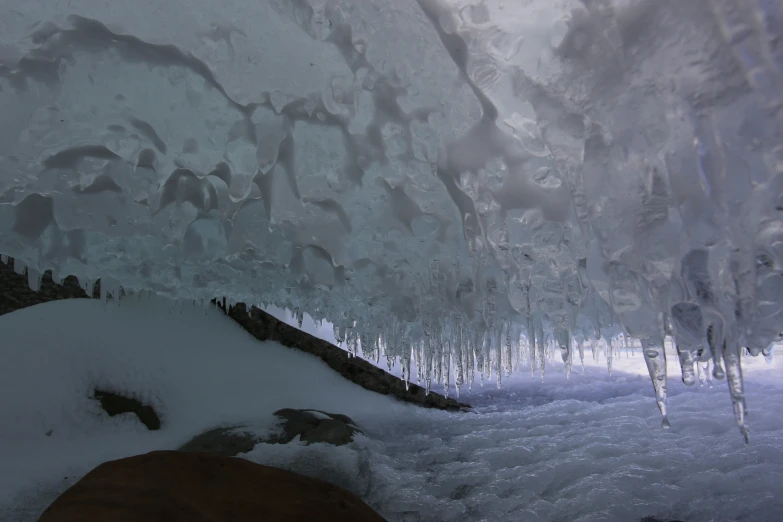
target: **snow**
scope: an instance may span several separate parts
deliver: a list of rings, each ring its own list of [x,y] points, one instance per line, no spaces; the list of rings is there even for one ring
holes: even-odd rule
[[[735,520],[775,521],[783,508],[783,389],[779,382],[781,363],[744,358],[752,440],[747,446],[738,435],[722,380],[712,388],[686,387],[679,382],[669,383],[670,430],[662,430],[642,354],[615,356],[610,378],[603,359],[594,363],[588,352],[584,376],[576,367],[568,380],[562,364],[549,364],[545,381],[520,371],[499,390],[490,384],[461,396],[475,407],[471,414],[419,409],[366,391],[342,379],[317,359],[273,343],[259,343],[218,311],[146,298],[122,300],[119,305],[91,300],[72,300],[39,305],[0,317],[0,420],[0,521],[33,522],[49,502],[91,468],[103,461],[158,449],[175,448],[203,430],[222,424],[250,421],[258,431],[272,428],[271,413],[281,407],[310,408],[351,416],[367,436],[340,448],[319,444],[260,445],[241,457],[327,479],[356,492],[391,522],[536,521],[627,521],[653,515],[696,522]],[[106,417],[87,396],[97,383],[154,403],[162,411],[163,427],[159,432],[147,432],[133,416]]]
[[[273,420],[272,413],[282,407],[307,408],[344,413],[361,423],[383,411],[394,412],[406,406],[346,381],[318,359],[275,343],[260,343],[218,311],[146,298],[124,300],[120,307],[91,300],[78,300],[43,304],[0,317],[0,392],[2,400],[0,431],[0,501],[6,502],[30,483],[80,475],[104,461],[161,448],[176,448],[207,428],[249,421],[259,428]],[[95,386],[126,392],[155,407],[162,417],[162,430],[150,433],[132,414],[110,418],[101,412],[99,404],[89,398]]]

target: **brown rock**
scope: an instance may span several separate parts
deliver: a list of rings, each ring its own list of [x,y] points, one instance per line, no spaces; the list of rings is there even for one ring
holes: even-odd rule
[[[44,513],[38,522],[312,522],[384,522],[383,518],[352,493],[329,483],[280,469],[264,466],[240,459],[210,454],[160,451],[101,464],[64,493]]]

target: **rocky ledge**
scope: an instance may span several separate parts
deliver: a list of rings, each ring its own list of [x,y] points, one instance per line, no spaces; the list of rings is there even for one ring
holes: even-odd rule
[[[456,411],[469,409],[470,406],[431,391],[427,393],[423,387],[410,383],[408,387],[403,381],[363,359],[351,356],[345,351],[331,344],[287,324],[256,307],[249,308],[244,304],[238,304],[232,307],[223,308],[227,314],[252,335],[262,341],[270,340],[279,342],[285,346],[301,350],[316,356],[347,379],[369,390],[386,395],[391,395],[399,399],[425,407]]]

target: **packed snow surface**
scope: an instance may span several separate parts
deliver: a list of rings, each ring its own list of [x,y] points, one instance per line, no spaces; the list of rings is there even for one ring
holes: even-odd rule
[[[700,521],[777,521],[783,506],[783,389],[778,382],[779,364],[756,359],[746,365],[747,395],[761,406],[753,414],[753,439],[748,446],[738,437],[722,386],[688,388],[678,383],[670,387],[670,407],[674,412],[671,430],[661,430],[641,354],[618,353],[611,378],[603,365],[587,356],[584,374],[575,370],[567,381],[563,364],[552,365],[544,384],[521,371],[502,388],[477,386],[462,398],[473,404],[473,414],[424,410],[366,391],[346,381],[314,357],[275,344],[257,342],[218,311],[155,300],[131,298],[107,305],[96,300],[61,301],[36,306],[0,317],[0,420],[0,521],[34,522],[47,504],[90,469],[103,461],[159,449],[173,449],[198,433],[221,424],[248,422],[262,431],[272,428],[271,413],[281,407],[312,408],[351,415],[367,435],[342,448],[319,444],[260,445],[241,457],[330,480],[355,492],[391,522],[554,521],[632,521],[645,516]],[[131,414],[109,418],[89,396],[96,384],[132,395],[154,405],[162,414],[162,430],[150,433]]]
[[[694,384],[698,364],[709,362],[716,379],[726,378],[739,431],[748,436],[741,362],[744,352],[768,355],[783,326],[783,0],[140,0],[129,2],[110,0],[0,0],[0,253],[13,256],[35,287],[43,270],[53,269],[57,277],[76,275],[86,286],[100,276],[104,293],[144,289],[183,299],[207,300],[216,296],[291,309],[334,324],[336,338],[369,354],[383,352],[410,373],[410,353],[418,353],[424,381],[441,380],[454,360],[458,386],[487,371],[510,372],[523,335],[544,364],[550,338],[568,364],[582,344],[623,334],[639,339],[664,425],[668,424],[665,336],[674,337],[683,383]]]

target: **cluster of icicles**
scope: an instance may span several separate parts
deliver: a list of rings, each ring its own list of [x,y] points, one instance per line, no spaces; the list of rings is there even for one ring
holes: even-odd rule
[[[584,373],[585,345],[589,346],[595,361],[603,351],[610,376],[614,358],[624,352],[626,356],[635,355],[635,347],[640,346],[653,385],[656,401],[663,417],[661,426],[668,430],[666,343],[670,339],[678,355],[684,384],[690,386],[696,383],[712,386],[712,380],[727,380],[737,423],[746,443],[749,439],[741,362],[743,357],[763,355],[769,363],[773,357],[774,343],[762,351],[743,348],[735,352],[725,340],[720,347],[713,329],[708,330],[708,346],[695,352],[682,348],[671,338],[637,340],[623,333],[610,337],[573,335],[563,328],[554,328],[551,335],[546,335],[541,316],[529,319],[525,327],[506,321],[494,329],[468,328],[458,319],[447,322],[444,326],[423,331],[424,335],[412,335],[410,325],[403,325],[395,321],[384,327],[373,329],[350,328],[334,326],[334,338],[350,353],[378,363],[385,357],[389,370],[399,361],[406,385],[414,378],[429,391],[434,382],[442,384],[444,392],[448,395],[452,377],[457,396],[463,383],[471,388],[477,376],[481,385],[494,379],[500,388],[503,377],[527,367],[534,378],[537,370],[543,383],[546,364],[559,354],[565,366],[566,378],[570,377],[576,355]],[[303,314],[297,309],[294,313],[301,329]],[[414,362],[415,374],[411,369]]]
[[[603,352],[610,376],[614,358],[625,352],[626,357],[635,356],[635,349],[639,344],[653,384],[657,404],[663,416],[662,427],[670,428],[666,406],[667,384],[666,339],[634,339],[623,332],[609,337],[598,334],[585,336],[578,330],[574,333],[560,327],[545,330],[545,320],[539,315],[529,317],[526,325],[505,321],[488,328],[465,324],[459,317],[454,316],[441,325],[425,320],[420,324],[403,323],[394,318],[382,325],[363,326],[352,320],[333,325],[334,336],[340,346],[352,355],[379,363],[384,358],[390,371],[399,362],[406,388],[414,378],[429,393],[433,382],[443,386],[444,395],[448,396],[452,382],[457,395],[464,384],[470,390],[478,377],[479,384],[495,381],[499,388],[504,378],[527,367],[534,378],[537,371],[543,383],[547,362],[552,363],[559,353],[569,379],[576,355],[584,372],[585,349],[587,344],[595,362]],[[709,327],[708,332],[708,347],[693,351],[681,348],[672,338],[682,370],[682,382],[689,386],[696,384],[712,386],[712,379],[727,380],[734,407],[735,418],[747,444],[749,437],[741,364],[742,357],[764,355],[768,363],[773,359],[774,343],[762,350],[746,349],[732,351],[725,340],[717,350],[718,335]],[[130,290],[101,281],[99,298],[105,303],[119,303],[121,298],[151,296],[152,292]],[[29,288],[39,291],[43,275],[14,259],[14,270],[18,275],[27,274]],[[295,307],[293,314],[301,330],[305,311]],[[96,282],[86,279],[80,285],[91,296]],[[60,285],[64,279],[53,272],[52,280]],[[208,307],[211,301],[203,300],[192,304]],[[2,255],[0,262],[9,263],[9,257]],[[667,320],[667,333],[671,336],[671,323]],[[229,307],[237,303],[229,299]],[[316,321],[316,326],[322,326],[322,321]],[[783,340],[782,334],[776,341]]]

